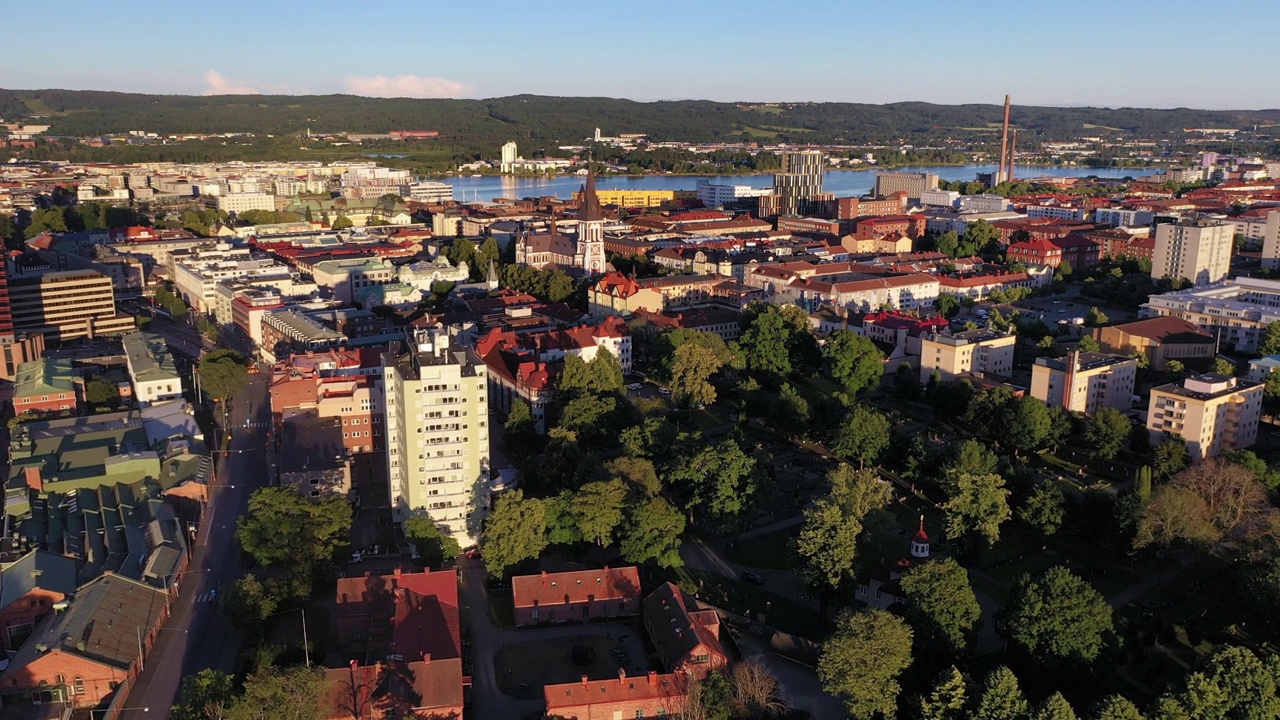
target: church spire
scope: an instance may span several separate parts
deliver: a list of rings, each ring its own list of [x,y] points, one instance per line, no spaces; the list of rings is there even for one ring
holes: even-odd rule
[[[588,172],[586,182],[582,189],[582,197],[579,212],[579,219],[583,221],[600,221],[604,219],[597,196],[595,185],[594,163],[589,153],[588,160]]]

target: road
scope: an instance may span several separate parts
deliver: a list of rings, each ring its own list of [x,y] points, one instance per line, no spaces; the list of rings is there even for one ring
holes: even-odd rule
[[[240,551],[234,539],[235,519],[245,512],[250,493],[267,482],[264,432],[233,432],[229,449],[216,462],[217,483],[212,489],[188,569],[177,579],[179,590],[170,619],[160,633],[143,671],[128,696],[122,716],[126,720],[145,720],[156,716],[156,712],[167,712],[177,694],[182,678],[209,667],[233,673],[242,640],[222,612],[212,593],[218,588],[231,584],[244,573],[239,561]],[[246,387],[233,403],[231,428],[243,428],[245,420],[269,421],[266,376],[250,375]]]

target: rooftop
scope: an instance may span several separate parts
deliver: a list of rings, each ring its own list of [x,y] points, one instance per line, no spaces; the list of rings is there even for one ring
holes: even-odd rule
[[[1211,373],[1194,375],[1184,379],[1182,384],[1172,383],[1156,387],[1152,390],[1182,397],[1203,401],[1211,400],[1239,393],[1255,388],[1261,387],[1262,383],[1248,381],[1237,378]]]
[[[1036,365],[1044,366],[1059,371],[1066,372],[1073,357],[1077,359],[1076,371],[1088,371],[1123,364],[1127,362],[1136,364],[1136,360],[1130,356],[1104,353],[1087,352],[1083,353],[1071,354],[1062,358],[1048,358],[1042,357],[1035,360]]]
[[[136,382],[175,380],[179,378],[173,358],[169,352],[164,338],[157,334],[142,332],[132,332],[122,337],[123,346],[131,373]]]
[[[14,382],[13,397],[27,397],[60,393],[75,393],[75,378],[71,360],[42,358],[38,360],[22,363],[18,367]]]
[[[630,599],[638,597],[640,590],[638,570],[635,566],[629,567],[549,573],[512,577],[513,600],[516,607],[552,606],[569,602],[583,602],[589,599],[597,601],[616,599]]]

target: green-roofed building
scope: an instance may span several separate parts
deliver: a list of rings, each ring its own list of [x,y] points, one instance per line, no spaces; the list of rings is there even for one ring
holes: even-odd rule
[[[14,379],[13,408],[15,415],[32,412],[38,413],[78,412],[82,387],[74,372],[71,360],[58,360],[45,358],[20,364]]]

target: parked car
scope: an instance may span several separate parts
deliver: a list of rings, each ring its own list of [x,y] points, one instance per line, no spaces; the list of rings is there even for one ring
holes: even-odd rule
[[[626,385],[626,389],[630,391],[637,391],[641,389],[642,385],[641,383],[631,383]]]
[[[741,576],[742,581],[745,582],[756,585],[765,585],[765,580],[761,575],[752,571],[744,571]]]

